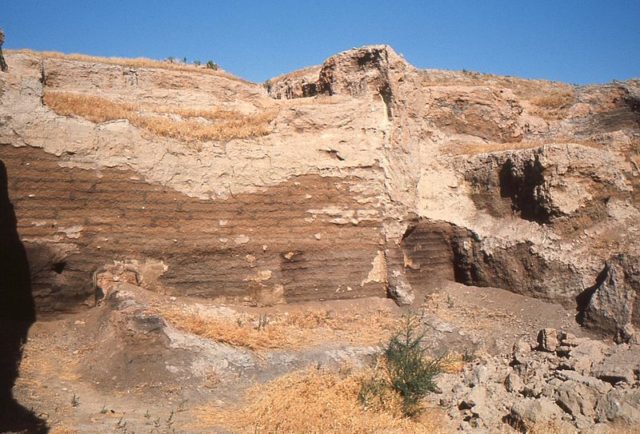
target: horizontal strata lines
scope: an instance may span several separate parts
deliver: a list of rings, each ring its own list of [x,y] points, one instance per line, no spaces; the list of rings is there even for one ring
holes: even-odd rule
[[[79,294],[90,296],[92,289],[91,275],[99,266],[117,260],[153,258],[164,262],[168,268],[161,281],[166,290],[212,296],[228,294],[252,297],[257,290],[280,284],[284,286],[287,299],[336,298],[347,287],[352,288],[348,295],[384,295],[383,284],[360,286],[371,270],[373,259],[382,246],[379,209],[359,204],[357,200],[374,196],[348,194],[353,183],[358,181],[357,191],[378,191],[372,181],[344,178],[325,178],[310,175],[300,176],[289,182],[224,199],[207,201],[193,198],[165,187],[146,182],[131,172],[112,169],[90,170],[58,166],[58,158],[33,148],[15,148],[0,144],[0,158],[7,164],[10,197],[15,208],[19,232],[31,250],[43,249],[39,257],[59,262],[58,245],[76,252],[65,257],[66,271],[56,275],[50,265],[44,265],[34,282],[34,292],[62,303],[65,298],[77,299]],[[271,270],[271,278],[262,284],[251,281],[259,270]]]

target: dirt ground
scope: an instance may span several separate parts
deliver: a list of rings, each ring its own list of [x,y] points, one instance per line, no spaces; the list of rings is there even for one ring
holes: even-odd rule
[[[584,335],[574,319],[575,313],[556,305],[493,288],[470,287],[450,282],[443,282],[411,309],[397,307],[390,299],[376,298],[257,307],[217,304],[198,298],[176,298],[150,292],[124,283],[102,304],[83,312],[39,319],[31,328],[14,394],[17,400],[46,422],[52,433],[90,432],[232,432],[234,426],[210,425],[203,408],[213,412],[242,407],[249,389],[289,373],[310,368],[332,371],[363,368],[372,364],[385,342],[397,328],[402,316],[410,313],[419,316],[427,332],[427,343],[431,355],[455,354],[508,353],[516,340],[525,334],[533,337],[540,328],[552,327]]]

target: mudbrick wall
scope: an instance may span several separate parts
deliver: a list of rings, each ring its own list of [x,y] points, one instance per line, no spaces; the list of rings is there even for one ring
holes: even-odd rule
[[[464,72],[415,69],[387,46],[371,46],[339,53],[320,65],[274,78],[262,86],[239,80],[225,73],[155,64],[137,64],[26,52],[9,52],[9,72],[0,76],[0,158],[8,168],[10,197],[17,212],[18,230],[29,253],[36,298],[41,310],[73,309],[93,299],[96,287],[108,289],[108,280],[133,279],[154,290],[209,297],[230,297],[250,303],[272,303],[388,294],[404,305],[416,301],[419,291],[427,291],[443,278],[474,285],[495,286],[575,307],[584,322],[624,340],[632,337],[639,322],[635,259],[639,256],[640,86],[638,81],[584,87]],[[117,112],[106,115],[78,105],[62,110],[50,103],[55,96],[74,102],[88,97]],[[217,135],[195,138],[193,131],[168,130],[184,120],[190,129],[215,128],[230,118],[243,120]],[[219,119],[201,110],[219,109]]]

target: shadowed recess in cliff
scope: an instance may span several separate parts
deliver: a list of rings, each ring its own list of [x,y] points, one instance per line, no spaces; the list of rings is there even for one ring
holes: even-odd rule
[[[22,349],[27,340],[28,331],[35,318],[34,304],[31,293],[31,285],[29,267],[25,250],[17,232],[16,219],[12,204],[9,199],[8,188],[8,176],[4,162],[0,159],[0,431],[37,433],[47,431],[43,422],[13,399],[12,389],[18,376],[18,371],[22,355]]]

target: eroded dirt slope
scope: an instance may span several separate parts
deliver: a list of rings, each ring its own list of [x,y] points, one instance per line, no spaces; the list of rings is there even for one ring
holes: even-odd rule
[[[369,367],[396,326],[402,310],[387,297],[420,313],[431,356],[454,352],[459,367],[440,381],[442,395],[432,402],[449,422],[410,421],[350,408],[370,425],[345,425],[337,412],[331,430],[398,431],[504,429],[538,423],[569,424],[570,429],[609,429],[611,423],[635,424],[638,420],[637,374],[628,362],[637,352],[640,311],[639,218],[640,83],[636,81],[584,87],[464,72],[415,69],[387,46],[371,46],[339,53],[318,66],[274,78],[261,87],[221,72],[180,65],[28,52],[7,52],[8,72],[0,74],[0,159],[2,163],[3,231],[16,238],[31,274],[20,288],[33,301],[40,320],[32,328],[14,395],[59,432],[147,431],[152,432],[268,431],[278,414],[268,412],[280,377],[284,385],[340,385],[338,394],[356,406],[358,377],[348,373]],[[251,388],[274,379],[276,384],[256,392],[267,400],[252,402]],[[255,426],[245,412],[261,409],[264,425]],[[291,378],[286,374],[311,367],[320,373]],[[23,335],[12,340],[20,348]]]

